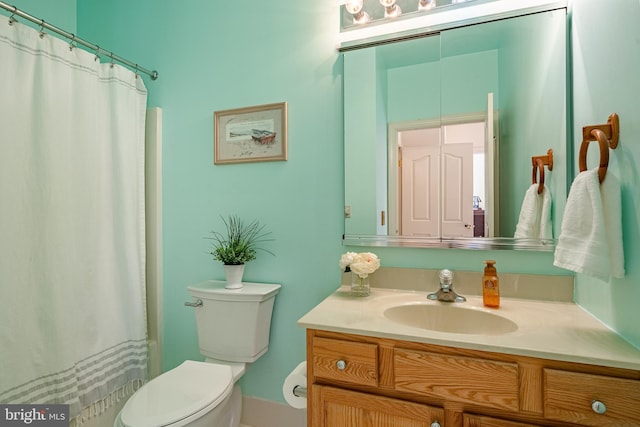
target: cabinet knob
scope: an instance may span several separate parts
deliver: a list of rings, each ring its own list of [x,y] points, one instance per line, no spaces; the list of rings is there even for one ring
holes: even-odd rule
[[[343,360],[338,360],[336,364],[336,365],[339,370],[344,370],[346,367],[346,362]]]
[[[430,427],[441,427],[440,423],[437,421],[433,421],[435,422],[431,423]]]
[[[606,405],[602,402],[597,400],[593,400],[591,406],[593,411],[598,414],[603,414],[607,411]]]

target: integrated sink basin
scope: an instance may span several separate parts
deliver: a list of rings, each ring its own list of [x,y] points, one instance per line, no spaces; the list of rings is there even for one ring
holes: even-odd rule
[[[516,331],[518,327],[516,323],[502,316],[475,308],[467,308],[451,303],[440,304],[426,303],[417,303],[394,306],[386,309],[383,314],[385,318],[397,323],[408,326],[440,332],[466,334],[500,335]]]

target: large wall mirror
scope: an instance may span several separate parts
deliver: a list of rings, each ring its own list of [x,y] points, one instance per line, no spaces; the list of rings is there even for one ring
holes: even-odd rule
[[[567,50],[566,9],[559,9],[440,31],[434,34],[344,51],[345,188],[345,244],[432,247],[500,248],[553,250],[553,239],[513,239],[523,199],[533,180],[532,157],[547,154],[551,148],[554,156],[553,171],[545,170],[545,184],[552,197],[551,220],[555,237],[559,229],[566,199],[568,170],[567,139]]]

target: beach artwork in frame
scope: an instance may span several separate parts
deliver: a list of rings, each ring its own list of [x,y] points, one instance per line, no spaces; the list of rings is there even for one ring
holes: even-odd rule
[[[287,102],[271,104],[241,108],[214,112],[214,164],[220,164],[273,161],[287,161]]]

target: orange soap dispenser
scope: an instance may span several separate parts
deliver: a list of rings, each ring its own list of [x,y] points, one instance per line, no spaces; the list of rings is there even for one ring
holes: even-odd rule
[[[499,279],[498,278],[494,260],[485,260],[486,264],[482,281],[483,304],[487,307],[494,308],[498,308],[500,304]]]

